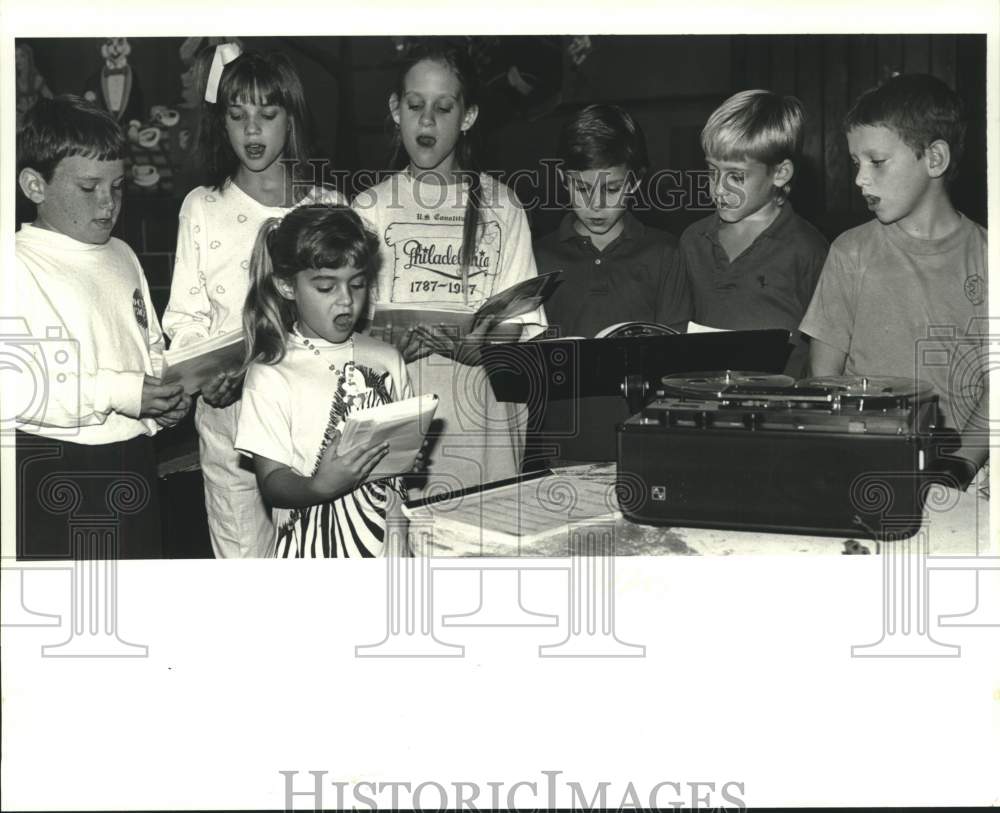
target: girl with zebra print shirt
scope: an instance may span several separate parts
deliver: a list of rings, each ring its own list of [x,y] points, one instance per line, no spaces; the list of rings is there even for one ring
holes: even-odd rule
[[[364,482],[388,449],[388,444],[376,444],[342,456],[336,453],[342,425],[349,413],[413,395],[402,357],[391,345],[355,332],[356,324],[366,312],[369,287],[376,273],[379,250],[377,237],[346,206],[305,205],[262,224],[251,258],[251,283],[244,311],[244,323],[249,345],[247,371],[235,447],[252,458],[260,491],[273,511],[275,538],[272,553],[278,557],[375,557],[383,554],[388,519],[401,516],[401,492],[395,479]]]

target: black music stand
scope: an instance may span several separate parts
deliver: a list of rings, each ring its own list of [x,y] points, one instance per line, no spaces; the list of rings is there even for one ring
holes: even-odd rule
[[[663,376],[677,373],[728,370],[781,373],[791,351],[789,330],[771,329],[619,338],[533,341],[486,346],[482,351],[483,365],[499,400],[527,403],[529,412],[529,431],[534,437],[532,447],[571,438],[586,438],[582,454],[578,448],[572,457],[582,461],[612,461],[616,459],[615,426],[628,415],[638,412],[655,394]],[[543,427],[550,402],[575,401],[573,408],[555,406],[552,411],[564,410],[571,419],[556,431]],[[628,414],[614,408],[614,398],[624,398]],[[596,406],[588,416],[587,398]]]

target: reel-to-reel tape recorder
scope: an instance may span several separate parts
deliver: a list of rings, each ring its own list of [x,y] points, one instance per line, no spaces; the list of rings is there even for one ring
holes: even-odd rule
[[[652,401],[618,428],[618,471],[628,493],[622,501],[622,511],[630,520],[650,524],[893,538],[909,537],[920,527],[930,470],[945,434],[938,429],[938,398],[930,388],[905,379],[878,377],[832,377],[795,380],[785,376],[725,371],[666,376]]]

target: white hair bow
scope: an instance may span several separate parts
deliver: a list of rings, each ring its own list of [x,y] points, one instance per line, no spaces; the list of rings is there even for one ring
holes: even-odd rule
[[[224,43],[216,46],[205,90],[205,101],[216,104],[219,85],[221,80],[224,67],[241,55],[242,49],[238,43]]]

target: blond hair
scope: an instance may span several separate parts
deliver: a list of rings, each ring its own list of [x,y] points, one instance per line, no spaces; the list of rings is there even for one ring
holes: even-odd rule
[[[794,162],[801,151],[805,116],[801,102],[793,96],[781,96],[769,91],[757,89],[742,91],[728,98],[710,116],[701,133],[701,145],[706,155],[723,160],[754,159],[772,168],[786,159]]]

